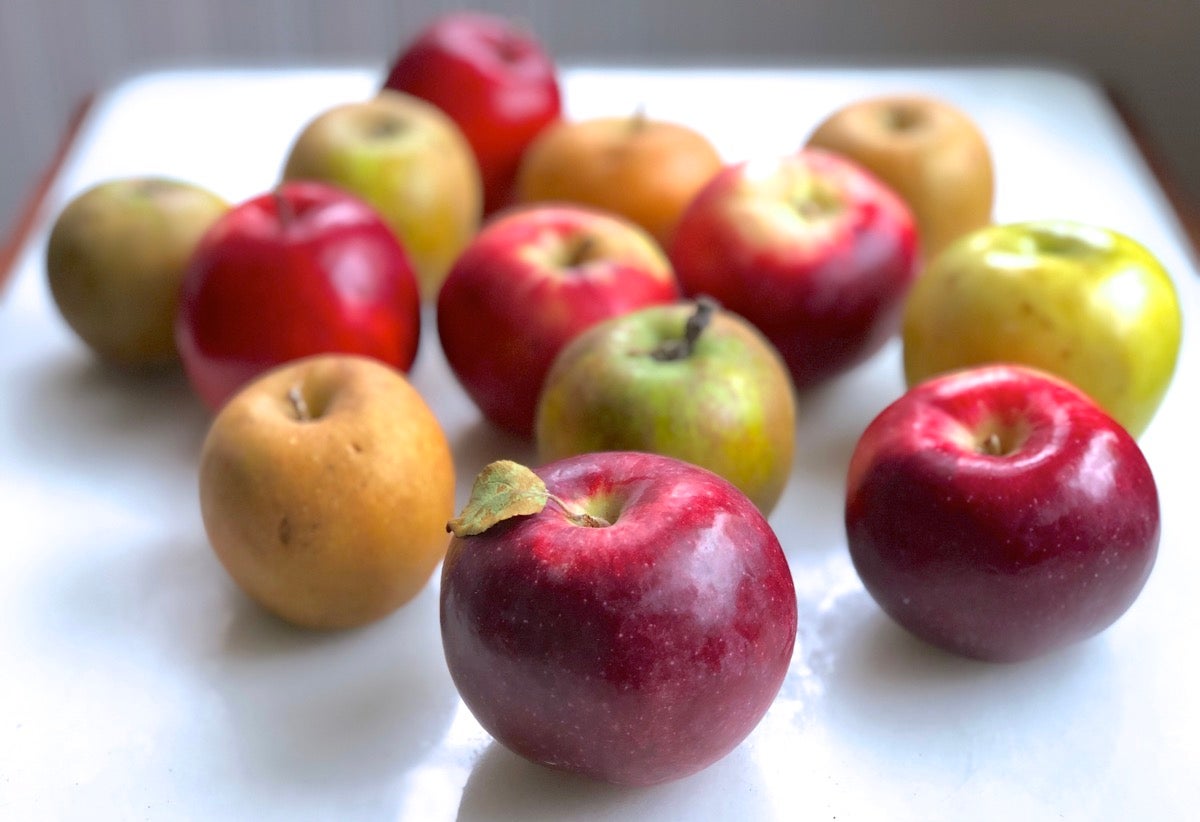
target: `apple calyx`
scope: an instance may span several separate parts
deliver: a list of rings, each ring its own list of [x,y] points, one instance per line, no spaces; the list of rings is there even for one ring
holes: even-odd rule
[[[553,503],[572,523],[585,527],[606,527],[611,524],[603,518],[578,509],[550,492],[540,477],[527,467],[510,460],[497,460],[486,465],[474,480],[469,500],[460,514],[447,523],[447,531],[460,538],[481,534],[498,523],[513,517],[540,513],[548,503]]]
[[[685,359],[691,355],[701,334],[710,324],[713,316],[719,308],[717,301],[710,297],[703,295],[697,298],[694,311],[687,319],[682,338],[664,340],[650,353],[655,360],[664,362]]]

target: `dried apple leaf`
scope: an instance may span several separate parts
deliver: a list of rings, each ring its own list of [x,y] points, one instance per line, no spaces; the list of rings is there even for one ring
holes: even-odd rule
[[[509,460],[501,460],[487,464],[474,480],[469,500],[459,515],[449,521],[446,529],[459,538],[481,534],[497,523],[516,516],[536,514],[543,510],[547,503],[549,496],[545,483],[528,467]]]

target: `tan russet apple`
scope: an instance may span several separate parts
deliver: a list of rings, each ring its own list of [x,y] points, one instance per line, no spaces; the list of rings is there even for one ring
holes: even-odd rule
[[[421,395],[400,372],[371,358],[342,354],[325,354],[293,361],[265,373],[235,394],[214,418],[201,451],[198,495],[204,526],[214,552],[238,585],[264,607],[298,626],[317,629],[351,628],[381,619],[417,595],[427,583],[448,547],[446,524],[455,512],[455,472],[451,451],[441,426]]]
[[[48,239],[45,259],[48,284],[57,309],[72,331],[103,360],[125,367],[158,367],[176,362],[178,358],[174,338],[174,323],[185,266],[201,237],[230,207],[219,195],[191,182],[158,176],[129,176],[102,181],[76,195],[57,216]]]
[[[303,127],[289,150],[283,172],[284,180],[316,180],[336,185],[364,199],[380,213],[406,249],[416,270],[423,299],[433,300],[453,260],[477,231],[482,215],[483,193],[480,171],[472,149],[456,123],[437,107],[410,94],[386,89],[369,99],[345,103],[324,110]]]
[[[517,199],[522,202],[566,201],[608,210],[641,226],[665,246],[682,211],[700,189],[722,166],[722,157],[706,136],[687,125],[649,117],[641,111],[628,115],[561,121],[543,131],[527,148],[517,176]]]
[[[889,94],[863,99],[838,109],[815,127],[806,145],[840,153],[867,169],[898,193],[911,207],[918,225],[923,260],[930,261],[956,238],[991,223],[995,188],[993,161],[988,141],[980,126],[965,112],[945,99],[919,94]]]

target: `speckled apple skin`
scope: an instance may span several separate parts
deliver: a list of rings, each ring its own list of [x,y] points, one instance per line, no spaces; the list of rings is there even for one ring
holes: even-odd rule
[[[984,660],[1011,662],[1035,657],[1094,636],[1114,623],[1138,597],[1154,565],[1160,533],[1159,502],[1153,474],[1137,444],[1123,428],[1081,392],[1058,379],[1032,369],[1001,365],[966,370],[922,383],[887,408],[865,429],[850,462],[845,517],[850,555],[864,586],[887,614],[913,634],[951,652]],[[1010,453],[995,455],[979,451],[978,440],[991,430],[1022,440]]]
[[[535,762],[617,784],[647,785],[679,778],[704,768],[730,752],[758,725],[780,688],[794,648],[797,614],[795,592],[787,561],[773,531],[752,503],[729,483],[711,472],[668,457],[630,452],[610,452],[569,458],[537,469],[551,491],[563,499],[609,517],[610,527],[592,528],[573,524],[552,504],[538,514],[507,520],[478,536],[453,539],[442,571],[441,624],[447,664],[463,699],[482,726],[507,748]]]

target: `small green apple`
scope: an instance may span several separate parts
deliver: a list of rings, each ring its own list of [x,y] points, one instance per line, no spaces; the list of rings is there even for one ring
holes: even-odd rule
[[[113,178],[96,184],[75,196],[58,215],[49,234],[45,260],[49,287],[57,309],[75,334],[102,359],[126,367],[151,367],[175,362],[174,323],[180,287],[186,265],[202,234],[230,208],[227,202],[217,195],[190,182],[155,176]]]
[[[282,175],[285,180],[315,180],[336,185],[364,199],[380,213],[408,252],[416,270],[423,298],[432,300],[454,260],[480,227],[483,193],[479,168],[471,147],[456,124],[436,106],[409,94],[385,89],[370,99],[345,103],[323,111],[303,127],[289,150]]]
[[[795,413],[793,385],[780,355],[749,322],[703,298],[696,302],[647,307],[603,321],[579,334],[556,356],[539,398],[535,434],[539,458],[545,462],[588,452],[623,450],[651,452],[688,461],[722,475],[748,496],[765,515],[774,508],[790,476],[794,449]]]
[[[917,280],[908,297],[902,332],[905,378],[910,387],[938,373],[985,363],[1006,362],[1039,367],[1071,382],[1091,396],[1133,435],[1138,437],[1149,424],[1172,379],[1181,342],[1182,314],[1173,280],[1157,258],[1144,246],[1118,231],[1073,221],[1038,220],[985,227],[965,236],[935,258]]]

